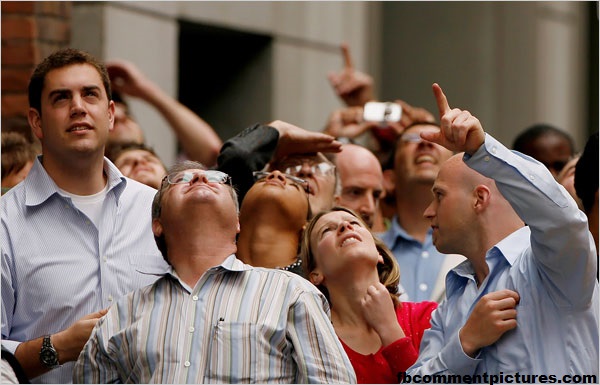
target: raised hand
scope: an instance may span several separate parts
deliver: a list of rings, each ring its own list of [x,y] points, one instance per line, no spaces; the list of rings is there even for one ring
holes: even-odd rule
[[[275,154],[273,159],[280,159],[290,154],[318,152],[340,152],[342,144],[333,137],[323,133],[306,130],[286,122],[277,120],[268,124],[279,131],[279,138]]]
[[[153,91],[156,87],[133,63],[123,60],[112,60],[105,63],[107,70],[111,80],[111,86],[114,90],[122,93],[128,95],[141,98],[146,99],[149,93]]]
[[[401,338],[405,337],[405,334],[398,322],[393,303],[388,290],[382,283],[378,282],[369,287],[365,296],[361,300],[361,304],[365,318],[369,324],[379,335],[383,345],[386,346]]]
[[[354,69],[348,45],[342,43],[341,48],[344,62],[344,66],[340,72],[332,72],[328,74],[328,78],[337,95],[344,101],[347,106],[362,106],[369,101],[374,100],[373,83],[372,77]]]
[[[323,132],[338,138],[341,137],[354,138],[360,135],[366,131],[379,125],[377,122],[363,121],[363,107],[357,106],[355,107],[346,107],[334,110],[330,115],[326,127]]]
[[[463,327],[459,333],[460,341],[464,352],[471,357],[475,357],[479,349],[494,343],[506,332],[517,327],[517,312],[516,307],[520,298],[517,292],[506,289],[489,293],[483,296],[476,304],[471,314]]]
[[[464,152],[471,155],[485,142],[485,133],[478,119],[465,110],[461,110],[457,108],[451,109],[448,103],[447,99],[440,86],[435,82],[432,87],[436,100],[440,117],[440,124],[441,128],[440,132],[431,132],[421,133],[422,138],[431,142],[439,144],[448,149],[455,152]]]

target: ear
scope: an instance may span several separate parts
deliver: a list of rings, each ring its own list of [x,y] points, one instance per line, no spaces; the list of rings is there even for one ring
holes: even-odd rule
[[[378,263],[383,264],[384,264],[384,259],[382,255],[380,254],[382,253],[378,253]]]
[[[393,169],[383,170],[383,185],[384,189],[386,192],[390,192],[394,191],[395,187],[395,175]]]
[[[491,197],[490,190],[487,186],[483,185],[477,185],[473,191],[474,203],[474,208],[477,213],[481,212],[489,206]]]
[[[316,286],[321,284],[323,282],[323,278],[324,278],[321,273],[317,270],[313,270],[313,271],[309,273],[309,278],[310,282]]]
[[[110,100],[109,102],[109,106],[108,110],[110,126],[109,124],[109,132],[113,130],[114,126],[115,110],[115,105],[114,101]]]
[[[153,219],[152,222],[152,230],[154,235],[158,237],[159,237],[162,235],[163,231],[162,225],[159,220],[160,219]]]
[[[335,206],[339,206],[340,205],[339,202],[341,198],[339,194],[338,196],[337,193],[334,197],[334,200]]]
[[[28,112],[28,121],[31,128],[34,134],[37,138],[41,140],[43,138],[43,134],[41,126],[41,116],[39,112],[35,109],[34,108],[30,108]]]

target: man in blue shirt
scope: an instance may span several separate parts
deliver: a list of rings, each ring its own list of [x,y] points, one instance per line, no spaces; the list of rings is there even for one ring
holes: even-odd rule
[[[465,153],[453,156],[442,167],[432,189],[434,199],[424,214],[431,222],[434,244],[441,252],[462,254],[468,259],[447,274],[447,298],[432,316],[431,327],[423,336],[419,359],[408,371],[408,375],[468,375],[472,381],[486,381],[482,375],[502,375],[505,381],[514,383],[517,375],[546,376],[546,380],[562,380],[562,374],[598,375],[598,283],[595,276],[597,262],[593,240],[588,230],[586,218],[569,194],[557,183],[545,166],[532,158],[509,150],[483,130],[479,120],[466,111],[451,109],[440,87],[433,84],[441,119],[441,131],[421,134],[422,138],[444,146],[450,150]],[[527,377],[535,382],[543,377]]]
[[[437,251],[432,241],[432,233],[429,222],[422,214],[431,201],[431,188],[442,163],[451,156],[452,152],[439,145],[422,140],[419,134],[423,132],[440,130],[435,123],[425,122],[417,122],[407,128],[397,140],[393,154],[393,180],[395,187],[395,195],[396,213],[392,219],[390,228],[379,236],[393,253],[400,266],[401,274],[401,283],[410,301],[417,302],[427,300],[439,302],[444,298],[445,278],[448,271],[464,260],[463,256],[445,255]]]
[[[156,190],[124,177],[112,163],[103,156],[106,142],[114,121],[114,104],[111,99],[109,78],[104,66],[87,53],[72,49],[63,49],[47,57],[36,67],[29,85],[29,124],[42,145],[42,156],[37,158],[26,179],[2,197],[1,204],[2,213],[0,235],[2,250],[2,344],[17,358],[31,382],[52,383],[71,383],[73,365],[97,321],[114,301],[133,290],[153,283],[168,268],[153,240],[149,211]]]

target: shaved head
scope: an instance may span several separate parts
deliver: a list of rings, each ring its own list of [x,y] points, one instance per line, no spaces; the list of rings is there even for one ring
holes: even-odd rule
[[[336,204],[353,210],[358,213],[369,226],[373,225],[374,217],[378,206],[379,200],[383,193],[383,173],[378,159],[371,151],[363,147],[352,144],[344,144],[341,151],[336,158],[336,164],[340,179],[341,191],[336,196]]]

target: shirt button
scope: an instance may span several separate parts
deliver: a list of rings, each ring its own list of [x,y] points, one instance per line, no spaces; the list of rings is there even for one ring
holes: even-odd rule
[[[534,179],[535,181],[535,176],[532,174],[530,174],[529,177],[529,179],[533,181]]]
[[[189,326],[189,332],[192,333],[196,330],[195,329],[192,325],[190,328]]]
[[[429,257],[429,253],[427,251],[423,251],[421,254],[422,258],[427,258]]]
[[[107,256],[103,256],[102,258],[104,262],[107,262]]]
[[[197,301],[199,299],[198,296],[195,295],[191,298],[195,301]]]
[[[485,162],[489,162],[490,161],[490,157],[489,156],[485,156],[484,159]]]
[[[185,367],[189,367],[191,365],[189,361],[185,361],[184,364]]]
[[[426,291],[428,289],[428,285],[424,283],[421,283],[419,286],[419,290],[424,291]]]
[[[491,153],[495,155],[497,152],[497,151],[496,147],[492,147],[491,152]]]
[[[108,296],[108,301],[111,302],[113,301],[113,296],[111,295]]]

